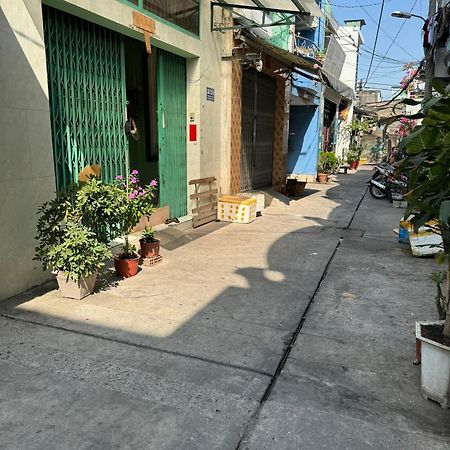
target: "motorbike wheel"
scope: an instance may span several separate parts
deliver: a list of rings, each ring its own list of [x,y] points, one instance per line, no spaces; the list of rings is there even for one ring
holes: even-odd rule
[[[372,184],[369,187],[369,192],[372,197],[376,199],[382,199],[386,198],[387,194],[387,193],[376,186]]]

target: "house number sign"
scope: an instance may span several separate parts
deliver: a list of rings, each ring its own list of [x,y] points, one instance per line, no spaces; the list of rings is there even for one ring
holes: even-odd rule
[[[206,97],[207,101],[211,101],[214,102],[215,100],[215,89],[208,87],[206,89]]]

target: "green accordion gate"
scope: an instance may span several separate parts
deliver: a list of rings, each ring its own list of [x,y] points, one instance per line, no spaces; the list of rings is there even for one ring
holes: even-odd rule
[[[86,166],[92,164],[100,164],[102,172],[102,180],[111,181],[116,175],[128,172],[128,144],[124,130],[126,101],[124,54],[123,38],[120,34],[52,8],[44,6],[43,11],[50,105],[55,172],[57,188],[60,189],[77,180],[79,172]]]

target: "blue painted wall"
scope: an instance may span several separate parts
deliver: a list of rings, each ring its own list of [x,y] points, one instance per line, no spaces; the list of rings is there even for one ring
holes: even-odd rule
[[[320,84],[312,80],[302,76],[294,72],[292,74],[292,94],[295,95],[299,95],[297,91],[297,89],[312,89],[317,92],[319,92],[320,88]]]
[[[287,168],[289,174],[316,175],[317,159],[319,147],[319,135],[318,128],[320,116],[320,110],[319,106],[292,106],[290,110],[290,126],[288,150],[288,159]]]
[[[290,111],[290,117],[288,149],[288,159],[287,170],[288,174],[305,175],[316,176],[318,154],[321,142],[322,122],[322,117],[320,109],[320,98],[322,94],[321,85],[307,78],[300,75],[293,74],[292,83],[292,95],[302,97],[301,92],[306,90],[310,93],[313,89],[316,94],[316,98],[311,106],[291,106]],[[302,36],[315,42],[319,48],[323,49],[325,25],[321,17],[318,27],[313,30],[302,30]],[[317,1],[319,5],[322,3]]]

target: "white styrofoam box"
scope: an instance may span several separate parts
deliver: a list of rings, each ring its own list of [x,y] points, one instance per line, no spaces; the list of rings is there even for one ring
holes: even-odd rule
[[[436,221],[431,221],[419,228],[418,233],[414,233],[413,227],[410,223],[408,231],[412,254],[415,256],[429,256],[434,255],[443,250],[443,242],[441,234],[440,234],[432,230],[436,225]]]
[[[252,193],[251,196],[256,199],[256,212],[261,214],[265,207],[265,195],[261,193]]]
[[[256,219],[256,199],[250,196],[229,195],[227,196],[223,196],[218,199],[218,208],[217,212],[219,220],[238,223],[250,223]]]

